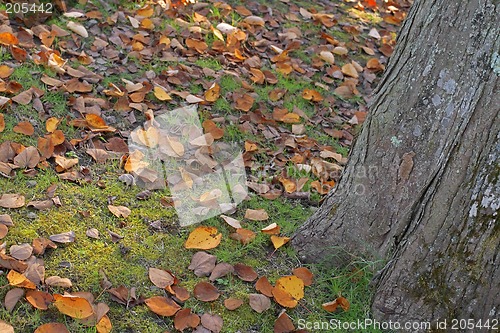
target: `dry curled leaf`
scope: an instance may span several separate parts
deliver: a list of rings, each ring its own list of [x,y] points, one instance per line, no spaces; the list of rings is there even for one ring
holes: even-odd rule
[[[350,305],[349,301],[345,298],[341,296],[340,296],[333,301],[322,304],[322,308],[327,311],[330,312],[335,312],[339,305],[345,311],[349,311]]]

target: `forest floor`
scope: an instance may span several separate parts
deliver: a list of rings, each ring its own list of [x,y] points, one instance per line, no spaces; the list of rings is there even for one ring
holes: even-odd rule
[[[179,330],[202,332],[288,332],[305,327],[303,323],[352,322],[370,317],[371,290],[369,283],[376,263],[359,260],[348,267],[328,270],[324,264],[302,265],[288,241],[298,227],[318,208],[322,198],[334,187],[347,161],[349,149],[367,114],[367,105],[393,51],[397,32],[410,4],[405,0],[383,1],[211,1],[184,4],[180,1],[79,0],[43,2],[22,14],[17,1],[0,4],[0,236],[2,240],[0,266],[1,332],[65,332],[110,332],[172,332]],[[129,150],[129,143],[157,149],[158,141],[167,138],[169,148],[160,154],[187,159],[185,149],[196,151],[187,164],[168,170],[179,186],[190,187],[203,177],[188,167],[194,163],[207,166],[211,161],[200,157],[209,144],[193,141],[204,132],[206,140],[236,144],[241,152],[249,188],[248,195],[225,220],[218,215],[186,227],[180,227],[170,188],[153,189],[159,182],[148,176],[132,177],[145,158]],[[180,126],[181,136],[164,136],[156,130],[155,119],[187,104],[196,108],[200,122]],[[202,219],[220,193],[212,190],[190,197],[202,206],[192,210]],[[311,326],[301,332],[335,331]],[[217,266],[221,274],[214,276],[214,262],[230,264]]]

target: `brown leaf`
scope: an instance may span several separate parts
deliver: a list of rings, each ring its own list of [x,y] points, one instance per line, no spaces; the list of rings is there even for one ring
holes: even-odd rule
[[[204,92],[204,97],[207,102],[216,102],[217,100],[220,96],[220,86],[215,81],[208,90]],[[204,128],[206,127],[204,126],[203,126]]]
[[[239,299],[231,298],[229,298],[224,301],[224,305],[227,309],[231,311],[235,310],[240,307],[243,303],[243,301]]]
[[[173,285],[169,291],[170,292],[174,295],[175,295],[175,299],[181,301],[179,302],[184,302],[188,300],[190,297],[190,295],[187,289],[184,288],[176,285]]]
[[[68,294],[62,295],[58,294],[54,294],[54,305],[61,313],[77,319],[82,319],[90,316],[94,313],[93,308],[89,301],[86,298],[75,296]]]
[[[14,224],[10,215],[6,214],[0,214],[0,224],[7,226],[14,226]]]
[[[227,263],[218,263],[212,271],[210,275],[209,280],[213,282],[217,279],[227,275],[227,274],[235,272],[234,271],[234,267],[231,265]]]
[[[235,98],[235,108],[242,111],[247,112],[251,109],[255,100],[251,95],[247,94],[240,95],[236,94],[233,98]]]
[[[269,217],[267,213],[264,209],[259,209],[255,210],[251,209],[247,209],[245,213],[245,218],[256,221],[263,221],[268,219]]]
[[[206,250],[214,248],[218,246],[222,238],[222,234],[217,232],[219,231],[214,227],[203,226],[199,226],[191,232],[186,241],[184,246],[188,249],[199,249]]]
[[[27,89],[29,90],[24,91],[17,95],[11,98],[11,100],[19,104],[24,105],[28,105],[31,101],[33,97],[33,90],[31,89]],[[31,135],[34,133],[34,129],[32,125],[28,122],[21,122],[16,126],[13,128],[14,132],[23,134],[27,135]]]
[[[280,233],[280,226],[275,223],[273,223],[262,229],[261,228],[261,232],[271,235],[276,235]]]
[[[121,217],[126,218],[131,214],[131,210],[128,208],[124,206],[118,206],[108,205],[108,209],[109,209],[111,213],[117,217]]]
[[[8,77],[14,72],[14,68],[12,68],[6,65],[0,65],[0,78],[3,79]]]
[[[29,146],[19,153],[14,159],[14,164],[22,168],[33,168],[38,164],[40,160],[40,156],[37,149],[35,147]]]
[[[58,276],[52,276],[45,278],[45,284],[49,286],[56,287],[68,288],[72,287],[72,284],[70,279],[66,278],[62,278]]]
[[[4,131],[5,127],[5,122],[3,113],[0,113],[0,133]]]
[[[350,76],[354,78],[358,78],[359,77],[358,73],[355,68],[351,63],[348,63],[344,65],[341,70],[343,74]]]
[[[240,279],[244,281],[251,282],[255,280],[258,276],[254,269],[252,267],[239,263],[234,265],[234,268],[235,272]]]
[[[212,120],[206,119],[202,124],[203,130],[204,128],[205,133],[210,133],[215,140],[222,138],[224,134],[224,130],[218,127],[217,126]]]
[[[49,294],[45,292],[36,290],[28,290],[26,293],[26,298],[29,303],[34,307],[41,310],[47,310],[49,305],[52,303],[53,299],[52,295]]]
[[[271,307],[271,303],[270,299],[266,296],[261,294],[249,294],[249,304],[252,309],[259,313],[261,313],[267,310]]]
[[[174,319],[174,325],[177,330],[182,331],[188,328],[196,328],[200,323],[200,318],[198,315],[191,313],[191,308],[186,308],[188,309],[183,309],[177,312],[177,313]]]
[[[338,306],[342,307],[344,311],[348,311],[350,307],[350,305],[349,301],[345,298],[341,296],[339,297],[333,301],[322,304],[322,308],[327,311],[330,312],[335,312]]]
[[[272,294],[273,288],[273,286],[272,286],[267,278],[267,277],[264,276],[260,278],[257,281],[255,286],[256,290],[269,297],[273,297],[273,292]]]
[[[24,206],[25,204],[25,197],[19,194],[3,194],[0,198],[0,207],[7,208],[19,208]]]
[[[75,236],[75,235],[74,231],[68,231],[70,232],[66,232],[49,236],[49,239],[54,242],[61,243],[69,243],[74,242]]]
[[[33,248],[33,253],[36,255],[43,255],[45,251],[46,248],[50,248],[54,249],[58,247],[57,246],[54,242],[45,238],[37,238],[33,240],[32,244]]]
[[[94,239],[98,239],[100,238],[99,231],[95,228],[88,228],[86,232],[86,236],[87,236]]]
[[[154,296],[145,300],[145,304],[147,305],[150,310],[159,315],[169,317],[174,315],[182,308],[170,298],[165,297],[161,296]]]
[[[89,155],[98,163],[102,163],[106,162],[110,155],[108,152],[102,149],[87,149],[86,152]]]
[[[287,315],[285,311],[283,311],[278,317],[274,324],[274,333],[287,333],[291,332],[295,330],[295,327],[289,316]]]
[[[228,216],[224,215],[220,215],[221,218],[228,224],[232,227],[236,229],[240,228],[242,227],[240,221],[237,220]]]
[[[302,93],[302,97],[307,100],[309,100],[313,102],[319,102],[323,100],[324,99],[322,95],[317,91],[312,89],[304,89]]]
[[[151,267],[149,269],[149,277],[152,283],[156,286],[163,289],[174,284],[175,280],[175,277],[169,272],[159,269]]]
[[[56,170],[56,171],[61,172],[69,169],[79,163],[79,159],[77,158],[75,158],[69,159],[59,155],[56,155],[55,157],[55,161],[57,165]]]
[[[33,251],[33,249],[31,245],[26,243],[19,245],[12,245],[10,248],[10,255],[14,258],[20,260],[24,260],[28,259],[31,255]]]
[[[7,269],[11,269],[15,270],[19,272],[23,272],[27,270],[28,265],[24,262],[13,258],[0,252],[0,267],[3,267]]]
[[[253,231],[246,229],[242,228],[238,228],[235,233],[230,234],[230,238],[239,241],[244,245],[245,245],[251,242],[256,236],[256,235]]]
[[[8,312],[13,312],[12,311],[19,300],[24,294],[24,289],[20,288],[13,288],[6,293],[4,302],[5,308],[6,308]]]
[[[32,201],[28,202],[26,206],[29,207],[33,207],[38,210],[43,210],[50,209],[54,204],[53,200],[49,199],[41,201]]]
[[[199,251],[194,254],[189,265],[188,269],[193,270],[195,275],[199,277],[208,276],[214,270],[216,261],[217,260],[216,256],[207,253],[203,251]]]
[[[70,333],[69,331],[64,324],[52,322],[53,323],[47,323],[40,326],[33,332],[35,333]]]
[[[222,330],[223,324],[223,319],[218,315],[213,315],[208,313],[204,313],[201,317],[201,325],[214,333],[218,333]]]
[[[313,274],[308,268],[304,267],[298,267],[300,268],[295,268],[292,272],[292,273],[303,281],[305,286],[310,286],[313,282]]]
[[[2,239],[7,235],[8,231],[9,230],[7,226],[3,224],[0,224],[0,239]]]
[[[193,293],[196,298],[201,301],[207,302],[216,300],[219,296],[220,295],[216,287],[211,284],[212,283],[204,282],[199,282],[195,287]]]

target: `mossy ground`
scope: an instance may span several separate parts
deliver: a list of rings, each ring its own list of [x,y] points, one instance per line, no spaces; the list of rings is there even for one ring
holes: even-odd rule
[[[128,308],[113,302],[100,286],[99,270],[103,270],[115,287],[122,285],[137,288],[137,294],[146,297],[164,294],[149,281],[148,268],[153,267],[171,270],[178,278],[181,285],[191,291],[195,284],[202,280],[187,269],[194,251],[185,249],[183,245],[193,227],[179,228],[175,210],[161,205],[160,198],[169,195],[168,190],[155,191],[149,200],[139,200],[135,197],[142,189],[134,186],[129,187],[117,180],[122,172],[118,160],[110,160],[104,164],[95,164],[81,151],[75,151],[83,166],[88,166],[92,173],[92,181],[77,183],[61,181],[53,169],[40,170],[36,176],[29,177],[19,170],[11,180],[0,176],[0,193],[21,193],[28,200],[45,200],[45,191],[51,184],[58,184],[57,192],[63,205],[44,211],[36,211],[30,208],[12,210],[0,209],[0,214],[10,214],[15,224],[5,239],[7,248],[14,244],[29,243],[34,239],[72,230],[76,235],[76,241],[47,251],[43,256],[47,276],[56,275],[72,279],[73,286],[69,291],[88,291],[111,307],[109,314],[115,332],[161,333],[167,330],[174,331],[172,319],[154,315],[145,305]],[[373,264],[360,261],[356,265],[336,270],[328,269],[322,264],[309,266],[315,275],[314,286],[306,287],[305,296],[298,307],[288,312],[295,324],[299,320],[325,322],[330,320],[353,321],[369,317],[370,285]],[[260,276],[267,276],[272,283],[281,276],[291,274],[292,269],[301,266],[294,249],[287,245],[275,251],[267,236],[258,232],[256,239],[246,246],[228,238],[232,230],[217,216],[202,223],[216,227],[224,235],[221,244],[209,252],[217,256],[219,261],[231,263],[243,263],[254,267]],[[210,312],[219,314],[224,320],[223,332],[272,332],[274,323],[281,308],[274,303],[269,311],[259,315],[249,307],[248,302],[234,312],[223,307],[223,300],[232,296],[248,301],[248,294],[256,292],[252,284],[244,282],[233,276],[227,276],[214,282],[221,293],[219,300],[206,304],[191,298],[184,304],[196,313]],[[290,236],[312,214],[314,207],[310,207],[299,201],[282,198],[267,200],[253,194],[248,201],[243,201],[234,217],[244,221],[245,227],[257,231],[269,223],[275,222],[280,225],[283,235]],[[68,125],[66,96],[62,92],[52,91],[40,81],[42,73],[54,77],[53,72],[41,66],[26,63],[17,67],[10,78],[22,84],[25,89],[34,86],[47,91],[40,99],[50,105],[51,116],[63,118],[59,127],[68,138],[78,137],[78,130]],[[12,324],[18,332],[30,332],[43,323],[54,321],[65,323],[72,333],[95,332],[95,328],[82,326],[79,322],[61,314],[52,307],[47,311],[37,310],[22,300],[11,313],[0,309],[0,318]],[[6,128],[0,135],[0,142],[9,140],[28,146],[37,146],[35,138],[44,134],[44,124],[31,106],[14,105],[5,114]],[[315,114],[317,106],[303,99],[300,94],[305,88],[322,90],[313,84],[318,77],[302,81],[296,77],[286,77],[272,70],[279,82],[274,86],[255,86],[256,103],[267,101],[269,92],[278,87],[288,91],[283,104],[288,109],[299,108],[310,116]],[[239,89],[241,85],[235,77],[227,74],[220,76],[221,96],[214,104],[212,111],[224,115],[239,115],[224,96]],[[120,83],[122,78],[131,80],[152,69],[160,72],[175,64],[154,61],[146,64],[135,62],[139,69],[136,74],[104,74],[103,84]],[[236,124],[226,125],[224,140],[231,142],[255,141],[260,147],[272,148],[273,143],[263,137],[242,132]],[[321,304],[334,299],[341,294],[352,303],[349,311],[330,314],[321,309]],[[346,157],[348,149],[312,126],[307,126],[306,134],[321,143],[331,145]],[[246,208],[266,210],[271,218],[265,222],[254,222],[243,219]],[[21,120],[29,120],[35,127],[35,135],[30,137],[12,132],[12,128]],[[106,207],[110,203],[127,206],[133,213],[126,219],[115,218]],[[207,57],[198,59],[193,65],[221,71],[223,67],[218,60]],[[319,34],[319,26],[308,23],[301,27],[310,39]],[[349,35],[339,29],[333,29],[330,34],[342,41],[349,41]],[[4,274],[0,276],[0,299],[4,299],[8,283]],[[89,227],[100,231],[100,239],[91,239],[84,234]],[[306,62],[310,62],[310,56],[298,49],[293,55]],[[108,230],[125,237],[114,244],[108,235]],[[4,47],[0,47],[0,62],[11,59]],[[321,9],[316,4],[304,1],[297,4],[306,8]],[[190,93],[202,93],[200,86],[192,84],[189,88]],[[161,230],[150,227],[149,223],[160,220]],[[211,11],[213,17],[220,15],[216,6]],[[27,182],[35,180],[37,185],[28,188]],[[138,8],[141,4],[128,3],[128,7]],[[234,14],[233,21],[238,22],[242,18]],[[36,213],[36,218],[28,218],[30,212]],[[172,20],[169,26],[180,28]],[[276,1],[277,10],[284,5]],[[89,217],[83,217],[82,212],[89,212]],[[259,157],[264,160],[268,157],[264,153]],[[310,180],[303,189],[309,190]],[[56,287],[52,292],[64,292]],[[298,170],[289,170],[291,176]],[[313,199],[320,200],[316,193]],[[305,175],[296,173],[297,178]]]

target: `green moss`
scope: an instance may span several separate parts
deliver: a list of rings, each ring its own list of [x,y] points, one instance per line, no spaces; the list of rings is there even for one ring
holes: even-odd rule
[[[204,68],[208,68],[217,71],[222,69],[222,67],[219,61],[213,58],[200,58],[196,60],[195,64],[200,67]]]

